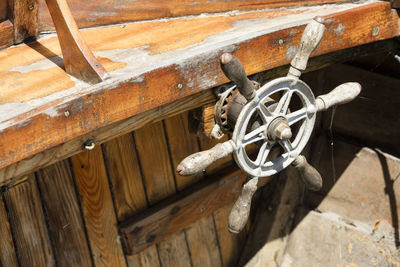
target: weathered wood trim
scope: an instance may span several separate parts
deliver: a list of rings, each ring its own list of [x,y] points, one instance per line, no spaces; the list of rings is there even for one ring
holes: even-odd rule
[[[8,0],[9,19],[13,22],[14,28],[14,42],[19,43],[25,40],[25,39],[38,36],[38,11],[39,9],[38,0]]]
[[[224,52],[229,51],[242,60],[248,74],[254,73],[287,64],[291,58],[290,52],[297,46],[306,21],[299,21],[296,25],[287,28],[258,33],[254,36],[249,36],[229,42],[221,42],[218,46],[206,49],[198,49],[193,53],[176,63],[169,63],[141,73],[141,75],[133,74],[129,77],[107,81],[76,94],[71,98],[46,104],[42,107],[17,118],[10,125],[10,121],[6,122],[7,127],[2,130],[2,136],[0,146],[0,166],[4,167],[70,140],[116,122],[152,109],[198,93],[204,90],[227,81],[219,69],[218,55]],[[325,17],[327,30],[319,47],[312,56],[323,54],[371,42],[390,38],[399,34],[397,13],[390,8],[390,2],[378,2],[357,7],[347,11],[333,14]],[[379,26],[379,34],[373,34],[373,29]],[[279,40],[283,40],[283,45],[279,45]],[[66,116],[66,110],[70,115]],[[1,177],[3,181],[7,178]]]
[[[235,171],[207,179],[186,190],[170,199],[164,201],[160,204],[148,209],[141,214],[137,215],[125,221],[121,224],[120,229],[127,253],[130,254],[135,254],[175,233],[179,232],[191,224],[204,217],[208,216],[216,210],[234,201],[240,192],[241,186],[247,175],[241,171],[237,170]]]
[[[82,28],[136,21],[173,17],[185,16],[206,13],[226,12],[233,10],[247,10],[301,6],[338,3],[349,2],[349,0],[306,0],[301,1],[279,0],[250,0],[244,1],[236,0],[232,1],[220,0],[213,1],[201,0],[164,0],[158,1],[140,0],[133,1],[111,0],[88,0],[84,1],[78,0],[69,0],[68,3],[71,8],[72,13],[77,22],[78,26]],[[47,8],[43,0],[39,0],[39,19],[40,23],[39,27],[40,31],[54,31],[54,25],[53,25]]]
[[[6,20],[2,22],[0,22],[0,49],[12,45],[14,41],[13,36],[13,25],[10,20]]]
[[[134,116],[130,118],[99,129],[92,132],[71,140],[63,144],[41,152],[29,158],[25,159],[1,169],[0,170],[0,185],[11,181],[15,178],[25,175],[57,162],[84,150],[83,144],[90,139],[97,145],[137,129],[148,123],[155,122],[175,115],[182,112],[215,102],[215,96],[211,91],[207,90],[180,100]],[[380,52],[390,51],[397,47],[396,43],[392,40],[386,40],[331,53],[313,58],[309,61],[309,68],[305,71],[313,71],[330,65],[331,64],[342,62],[354,59],[358,57]],[[288,70],[288,64],[265,72],[263,73],[264,79],[269,80],[286,74]]]

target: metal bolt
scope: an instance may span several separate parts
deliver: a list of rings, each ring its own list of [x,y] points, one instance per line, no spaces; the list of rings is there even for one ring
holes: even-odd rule
[[[178,86],[178,89],[182,89],[183,87],[183,85],[182,84],[178,84],[177,88]]]
[[[34,5],[32,4],[28,6],[28,8],[31,12],[34,8]]]
[[[379,34],[380,28],[379,26],[375,26],[372,30],[372,36],[377,36]]]
[[[85,149],[88,150],[93,150],[95,146],[95,144],[93,140],[89,139],[90,140],[87,140],[84,144]]]
[[[284,42],[281,38],[279,41],[279,45],[283,45]]]
[[[67,109],[64,113],[64,114],[67,119],[70,115],[70,113]]]

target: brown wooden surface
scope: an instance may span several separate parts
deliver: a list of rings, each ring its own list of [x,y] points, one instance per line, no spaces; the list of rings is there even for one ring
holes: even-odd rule
[[[0,200],[0,221],[1,225],[0,230],[0,266],[6,266],[15,267],[19,265],[17,260],[16,253],[13,241],[7,214],[2,197]]]
[[[1,1],[0,4],[0,22],[6,19],[7,17],[7,7],[8,1]]]
[[[52,251],[47,229],[36,182],[35,178],[32,174],[28,180],[28,181],[11,188],[3,194],[9,215],[14,238],[17,255],[21,266],[55,266],[56,262]]]
[[[206,91],[206,92],[194,95],[190,97],[176,101],[170,104],[164,105],[124,120],[99,129],[86,135],[81,136],[56,147],[44,151],[30,158],[25,159],[17,163],[4,168],[0,169],[0,184],[6,183],[15,178],[25,175],[71,156],[85,150],[83,144],[89,139],[93,140],[97,145],[111,139],[130,132],[139,128],[147,123],[160,121],[165,118],[196,107],[215,101],[215,95],[210,91]]]
[[[67,0],[46,0],[46,3],[49,10],[56,29],[58,38],[63,55],[64,67],[66,72],[76,77],[89,83],[94,84],[105,80],[108,75],[104,68],[93,54],[82,37],[66,1]]]
[[[137,130],[134,135],[136,146],[140,160],[142,169],[143,179],[145,186],[149,204],[153,204],[170,195],[175,194],[177,189],[175,183],[172,167],[170,161],[166,138],[164,128],[162,122],[157,122]],[[185,238],[183,233],[176,235],[164,240],[157,245],[161,262],[161,265],[182,266],[190,265],[190,260]],[[180,253],[169,253],[169,251],[174,251]]]
[[[135,146],[131,132],[108,142],[103,145],[106,163],[113,191],[118,219],[120,221],[146,208],[147,206],[146,192],[143,186],[142,177],[140,169],[141,167],[139,163]],[[159,266],[158,252],[155,245],[148,248],[139,254],[127,256],[128,266]]]
[[[61,69],[50,64],[46,60],[42,62],[53,71],[33,69],[38,67],[23,67],[44,59],[49,55],[60,54],[56,38],[47,38],[39,43],[48,49],[44,56],[24,46],[4,50],[0,52],[0,74],[7,76],[2,97],[7,103],[0,105],[1,114],[9,114],[4,110],[10,110],[14,103],[18,103],[20,115],[8,117],[1,125],[2,141],[0,145],[0,166],[3,167],[78,136],[125,118],[190,95],[226,81],[219,69],[217,57],[223,51],[229,51],[242,60],[248,74],[285,64],[290,60],[293,49],[297,45],[304,26],[304,19],[319,14],[327,19],[327,30],[321,43],[314,56],[398,35],[398,14],[391,10],[389,2],[378,2],[364,5],[349,4],[274,11],[254,12],[228,17],[222,16],[195,18],[186,18],[165,23],[160,21],[127,25],[126,27],[113,27],[88,30],[83,33],[91,49],[105,55],[100,61],[106,69],[121,68],[110,74],[117,78],[98,86],[90,87],[74,82]],[[154,64],[152,70],[140,71],[137,60],[115,63],[119,49],[139,48],[125,51],[139,51],[145,49],[145,54],[165,59],[168,55],[171,63],[164,65]],[[290,18],[295,26],[279,30],[270,26],[287,23]],[[78,91],[72,99],[55,93],[69,88],[70,93]],[[179,53],[179,58],[174,58],[172,50],[189,46],[186,54]],[[372,29],[379,24],[380,28],[378,35],[372,35]],[[40,87],[34,86],[33,77],[40,77]],[[240,29],[245,32],[240,39],[235,31]],[[33,106],[26,103],[33,98],[38,99]],[[37,88],[29,93],[20,94],[21,90],[29,92],[28,88]],[[281,47],[277,42],[280,38],[285,42]],[[11,84],[18,77],[18,86]],[[246,20],[253,23],[250,27],[246,26]],[[217,42],[224,32],[223,42]],[[195,64],[196,56],[200,56],[201,60]],[[19,72],[9,70],[19,66]],[[250,36],[249,29],[258,33]],[[350,11],[342,12],[347,8],[354,8]],[[137,72],[131,72],[134,64]],[[184,38],[187,34],[191,35],[191,39]],[[229,37],[228,30],[235,35]],[[67,109],[71,115],[65,116]],[[128,58],[129,52],[122,57]],[[10,141],[18,139],[18,143]],[[139,36],[145,34],[146,38]]]
[[[8,4],[9,11],[8,18],[13,22],[14,28],[14,42],[19,43],[30,37],[38,37],[38,11],[39,9],[38,0],[8,0]]]
[[[243,1],[228,1],[224,0],[210,1],[202,0],[198,1],[192,0],[164,0],[156,1],[144,0],[134,1],[114,0],[110,1],[102,0],[88,0],[83,2],[78,0],[68,0],[70,7],[79,27],[89,27],[133,21],[147,20],[161,18],[201,14],[202,13],[208,13],[223,12],[233,10],[250,10],[268,8],[275,8],[291,6],[314,5],[341,2],[348,2],[344,0],[311,0],[299,1],[279,0],[275,1],[269,0],[255,1],[257,0]],[[44,0],[40,0],[40,31],[45,31],[54,30],[51,19],[45,4]]]
[[[176,116],[172,117],[164,121],[173,169],[174,171],[176,184],[178,191],[182,191],[189,186],[195,183],[205,176],[201,174],[187,177],[183,177],[177,174],[176,169],[181,160],[186,157],[186,156],[199,151],[199,147],[198,140],[195,134],[189,132],[189,111]],[[191,264],[194,267],[200,266],[204,267],[209,266],[221,266],[220,255],[213,216],[211,215],[196,222],[186,229],[184,231],[189,252],[190,252]]]
[[[50,232],[53,238],[53,242],[57,259],[58,266],[92,266],[91,258],[86,238],[84,227],[74,186],[72,175],[68,161],[65,160],[39,171],[38,174],[38,182],[43,198],[43,203],[48,215],[47,218]]]
[[[8,20],[4,20],[6,21],[0,22],[0,49],[12,45],[14,41],[13,40],[13,24]]]
[[[72,158],[73,167],[77,186],[79,191],[84,218],[86,224],[89,241],[95,266],[127,266],[123,254],[118,235],[117,223],[107,177],[102,154],[101,149],[98,145],[94,150],[80,153]]]
[[[201,218],[209,215],[217,209],[225,204],[231,203],[237,196],[245,176],[240,170],[227,175],[220,179],[216,178],[211,179],[203,186],[190,194],[187,193],[176,200],[167,204],[163,203],[159,206],[147,210],[145,214],[132,219],[133,221],[126,221],[121,228],[121,231],[127,240],[127,244],[131,247],[133,253],[138,252],[152,244],[172,234],[177,232]]]

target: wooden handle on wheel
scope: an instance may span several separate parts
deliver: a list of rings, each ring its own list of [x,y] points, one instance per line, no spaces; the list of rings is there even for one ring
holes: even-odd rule
[[[258,177],[254,177],[244,184],[240,195],[234,205],[229,216],[229,223],[228,230],[232,233],[236,234],[240,233],[247,223],[250,212],[252,198],[257,189]]]
[[[360,94],[361,90],[361,85],[356,82],[350,82],[339,85],[327,94],[316,97],[316,102],[317,110],[320,111],[326,110],[331,107],[335,105],[344,104],[349,102],[353,100]]]
[[[302,35],[300,45],[296,54],[291,63],[292,68],[288,72],[293,75],[298,77],[300,76],[300,72],[305,70],[307,66],[308,60],[311,54],[316,48],[319,44],[321,40],[324,33],[325,29],[324,21],[322,17],[316,17],[307,25]]]
[[[179,164],[177,168],[177,172],[181,175],[186,176],[194,175],[200,173],[208,167],[213,163],[227,156],[233,152],[234,146],[233,142],[230,140],[223,143],[219,143],[212,148],[211,149],[195,153],[187,157]]]
[[[298,170],[301,177],[307,188],[314,191],[319,191],[322,187],[323,183],[322,178],[318,171],[308,163],[305,157],[301,155],[300,155],[293,161],[292,165]]]
[[[229,53],[225,53],[220,57],[221,68],[226,77],[232,81],[237,87],[240,93],[249,101],[255,96],[255,90],[253,84],[253,82],[248,79],[245,72],[244,68],[242,64],[236,57]]]

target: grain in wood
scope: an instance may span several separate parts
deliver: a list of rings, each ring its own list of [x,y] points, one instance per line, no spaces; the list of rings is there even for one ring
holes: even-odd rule
[[[15,249],[13,241],[7,214],[4,204],[3,200],[4,199],[0,198],[0,225],[1,223],[0,232],[0,266],[7,266],[14,267],[18,266],[18,263],[17,258],[15,253]]]
[[[55,261],[49,237],[38,189],[34,176],[30,175],[27,181],[13,187],[4,193],[4,197],[8,212],[18,258],[21,266],[55,266]]]
[[[219,261],[220,257],[216,239],[216,235],[213,222],[212,221],[212,216],[208,216],[206,219],[202,219],[192,224],[188,230],[184,230],[188,247],[190,251],[192,266],[219,266]],[[174,170],[183,158],[193,153],[198,152],[199,148],[196,135],[190,132],[188,124],[189,116],[189,111],[165,120],[166,131]],[[182,177],[175,172],[175,177],[178,190],[180,191],[201,179],[205,176],[202,174]],[[210,223],[208,226],[206,222]],[[204,261],[201,259],[207,259]]]
[[[188,244],[191,254],[191,258],[193,267],[207,267],[205,266],[213,267],[222,266],[221,258],[216,231],[213,220],[213,216],[209,216],[203,218],[199,220],[194,224],[190,226],[185,230],[187,238]]]
[[[170,161],[166,138],[162,122],[158,122],[144,127],[135,131],[135,140],[142,168],[143,176],[145,183],[146,191],[150,204],[157,202],[176,192],[174,177]],[[160,256],[161,264],[168,266],[175,262],[179,262],[184,265],[190,264],[189,256],[178,259],[183,255],[189,255],[185,240],[174,236],[167,239],[158,244],[158,251]],[[170,252],[172,251],[179,251],[182,255]]]
[[[6,21],[0,22],[0,49],[11,45],[13,44],[13,24],[8,20],[4,20]]]
[[[205,0],[187,0],[183,1],[179,0],[172,0],[151,1],[141,0],[132,2],[128,1],[116,0],[109,1],[103,0],[98,1],[90,0],[84,2],[77,0],[69,0],[68,2],[77,21],[79,27],[89,27],[133,21],[147,20],[160,18],[184,16],[205,13],[223,12],[234,10],[245,10],[269,8],[275,8],[289,6],[310,5],[325,4],[339,2],[344,2],[344,0],[317,0],[295,1],[283,0],[273,1],[269,0],[259,1],[253,0],[244,2],[242,1],[229,1],[219,0],[210,2]],[[40,31],[54,30],[47,8],[43,0],[40,0]]]
[[[126,266],[118,233],[117,222],[103,159],[101,148],[98,146],[93,150],[83,152],[71,158],[77,186],[81,200],[81,204],[84,216],[84,220],[86,224],[87,232],[95,266]]]
[[[8,6],[10,11],[9,18],[12,20],[14,28],[14,42],[19,43],[25,40],[25,39],[38,36],[38,12],[39,8],[38,4],[38,0],[8,0]]]
[[[113,190],[118,218],[119,221],[123,220],[128,216],[143,209],[147,206],[145,193],[143,185],[139,162],[137,158],[135,146],[132,135],[133,134],[129,133],[109,141],[103,145],[109,175]]]
[[[118,220],[121,221],[127,217],[147,207],[146,194],[143,186],[142,177],[138,160],[132,134],[128,133],[105,143],[103,146],[108,172],[112,186]],[[158,252],[156,246],[154,245],[135,255],[127,255],[127,261],[129,266],[150,266],[148,267],[159,266]]]
[[[68,161],[65,160],[38,171],[38,184],[43,196],[43,203],[47,213],[47,219],[55,250],[56,256],[58,260],[58,265],[67,267],[72,266],[92,266],[92,263],[84,227],[74,186],[72,175]]]

